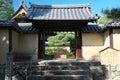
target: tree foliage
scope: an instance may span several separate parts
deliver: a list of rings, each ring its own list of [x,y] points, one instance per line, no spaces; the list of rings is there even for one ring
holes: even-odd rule
[[[12,15],[14,11],[13,10],[13,4],[12,6],[13,2],[12,0],[0,0],[0,19],[4,19],[11,18]]]
[[[97,24],[103,24],[108,21],[110,20],[106,15],[102,15],[101,17],[97,22]]]
[[[74,33],[75,32],[57,32],[57,35],[53,36],[51,36],[47,39],[48,41],[48,45],[51,46],[60,46],[65,44],[70,40],[71,40],[75,38]]]
[[[0,8],[2,5],[2,0],[0,0]]]
[[[111,9],[103,9],[102,11],[103,15],[101,17],[97,22],[97,24],[103,24],[108,21],[112,19],[113,20],[120,20],[120,8],[113,8]]]
[[[120,20],[120,8],[113,8],[111,9],[107,9],[101,11],[109,18],[115,20]]]

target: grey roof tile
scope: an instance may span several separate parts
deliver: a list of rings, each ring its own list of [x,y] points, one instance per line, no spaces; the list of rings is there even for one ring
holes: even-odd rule
[[[0,27],[9,27],[13,25],[13,22],[8,20],[0,20]]]
[[[42,20],[95,20],[95,18],[91,11],[90,6],[88,4],[80,5],[41,5],[31,4],[31,8],[29,10],[27,15],[26,15],[29,19]]]
[[[101,32],[102,30],[102,28],[100,26],[96,25],[88,25],[84,27],[81,27],[82,32]]]
[[[110,28],[120,28],[120,20],[112,20],[107,22],[103,25],[103,29]]]
[[[37,28],[33,27],[32,24],[33,23],[18,23],[19,27],[21,28],[23,32],[37,32],[38,31]]]

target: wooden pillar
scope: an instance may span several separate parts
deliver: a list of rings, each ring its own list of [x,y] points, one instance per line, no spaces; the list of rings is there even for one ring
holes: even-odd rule
[[[38,56],[39,60],[40,58],[44,58],[45,52],[45,33],[43,29],[39,28],[38,37]]]
[[[110,38],[109,37],[110,41],[110,47],[113,48],[113,29],[110,28],[109,30],[109,34]]]
[[[9,52],[12,52],[12,29],[10,27],[9,32]]]
[[[76,58],[82,58],[82,36],[81,29],[80,31],[76,31],[75,33],[76,43]]]
[[[10,26],[9,31],[9,50],[7,54],[6,55],[6,60],[5,73],[5,80],[12,80],[13,66],[13,59],[12,46],[12,30]]]

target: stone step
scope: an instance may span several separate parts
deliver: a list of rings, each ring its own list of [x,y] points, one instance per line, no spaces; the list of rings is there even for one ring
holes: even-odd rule
[[[58,66],[64,65],[71,66],[98,66],[102,64],[99,62],[89,62],[75,61],[70,62],[64,61],[55,61],[57,62],[53,61],[45,61],[43,62],[33,63],[33,65],[48,66],[53,66],[51,65]]]
[[[32,74],[37,75],[87,75],[91,74],[90,71],[86,70],[42,70],[38,71],[39,70],[35,71],[32,71]]]
[[[16,63],[17,64],[23,66],[21,65],[25,65],[29,67],[28,70],[28,75],[30,75],[27,80],[104,80],[101,78],[104,78],[105,74],[105,70],[104,66],[101,65],[100,62],[96,62],[92,61],[92,62],[81,60],[77,60],[74,59],[70,60],[44,60],[34,61],[33,63],[33,60],[31,64],[31,62]]]
[[[29,76],[28,79],[29,80],[93,80],[91,75],[51,75],[47,76],[49,75],[44,76],[36,75],[31,75],[33,76]]]
[[[83,65],[80,66],[76,66],[72,65],[74,66],[62,65],[55,66],[53,65],[49,66],[45,66],[35,65],[31,67],[35,70],[88,70],[89,68],[89,66],[81,66]]]

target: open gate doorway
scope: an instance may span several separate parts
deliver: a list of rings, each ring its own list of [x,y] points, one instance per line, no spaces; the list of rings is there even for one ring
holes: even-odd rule
[[[50,58],[48,57],[57,58],[61,58],[59,57],[68,58],[82,58],[82,35],[81,31],[40,31],[44,33],[39,34],[41,33],[39,33],[38,44],[39,42],[38,49],[38,58]]]
[[[60,58],[64,59],[69,58],[75,58],[75,32],[71,31],[52,31],[54,32],[49,32],[46,34],[44,35],[46,35],[45,42],[45,58],[49,59],[53,58],[52,59]]]

